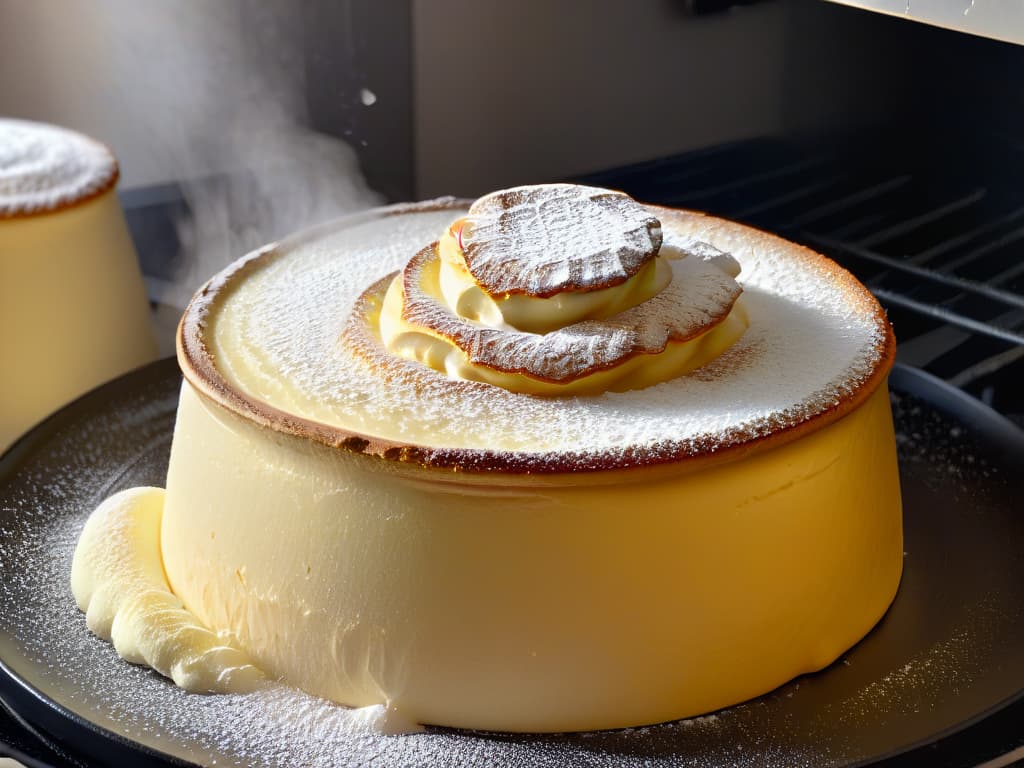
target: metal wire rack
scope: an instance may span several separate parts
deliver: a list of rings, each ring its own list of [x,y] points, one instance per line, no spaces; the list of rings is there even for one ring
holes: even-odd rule
[[[648,202],[698,209],[774,231],[828,255],[855,273],[885,306],[898,336],[898,360],[924,369],[965,390],[1024,424],[1024,204],[1011,183],[973,177],[970,172],[917,166],[897,155],[867,157],[825,149],[812,151],[777,140],[757,139],[594,174],[579,180],[620,189]]]

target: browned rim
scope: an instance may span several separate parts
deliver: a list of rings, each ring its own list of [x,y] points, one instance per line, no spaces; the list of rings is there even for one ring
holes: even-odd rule
[[[450,478],[452,472],[519,475],[600,472],[669,465],[692,467],[693,463],[734,459],[754,451],[782,445],[831,424],[857,408],[884,382],[895,358],[895,339],[882,307],[856,279],[828,258],[753,227],[727,222],[750,232],[752,236],[783,243],[835,280],[847,295],[851,305],[864,308],[885,332],[874,369],[855,389],[833,405],[799,421],[774,427],[765,435],[744,428],[698,441],[665,441],[662,445],[593,452],[529,452],[435,447],[380,438],[306,419],[273,407],[236,388],[221,375],[204,337],[210,314],[217,300],[228,294],[240,280],[290,249],[323,233],[370,220],[412,212],[464,209],[470,202],[450,197],[416,204],[402,204],[373,209],[304,232],[251,253],[211,279],[193,298],[180,321],[177,336],[177,356],[185,378],[199,393],[245,419],[281,433],[319,443],[330,448],[376,457],[398,466],[442,470]],[[700,213],[649,205],[660,216],[706,216]]]

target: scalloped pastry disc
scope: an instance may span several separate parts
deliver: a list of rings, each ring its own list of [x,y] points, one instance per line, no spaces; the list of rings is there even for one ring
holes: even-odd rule
[[[468,219],[460,235],[468,270],[483,290],[492,295],[515,294],[546,297],[568,290],[589,291],[610,287],[628,280],[657,255],[663,239],[659,219],[626,194],[598,188],[567,184],[550,184],[514,188],[491,193],[479,199],[470,207]]]

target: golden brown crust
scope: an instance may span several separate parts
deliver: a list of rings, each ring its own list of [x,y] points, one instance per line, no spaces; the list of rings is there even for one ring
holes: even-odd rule
[[[453,471],[494,475],[555,475],[584,472],[603,472],[670,465],[686,470],[698,463],[728,460],[789,442],[833,423],[855,409],[884,384],[895,357],[895,339],[882,307],[854,277],[824,256],[760,230],[722,220],[730,228],[741,227],[752,240],[784,246],[840,288],[852,305],[873,319],[881,333],[876,360],[869,374],[827,407],[806,418],[788,419],[782,414],[772,420],[765,435],[743,427],[702,440],[668,441],[661,445],[596,452],[514,452],[474,449],[438,448],[383,439],[305,419],[280,410],[242,392],[222,376],[204,338],[211,309],[218,299],[228,294],[241,278],[283,253],[280,244],[272,244],[247,256],[206,284],[193,299],[179,324],[177,342],[179,363],[188,382],[204,396],[244,418],[271,429],[328,446],[393,462],[396,469],[405,466],[440,471],[429,474],[441,481]],[[410,211],[454,210],[465,208],[469,202],[449,198],[417,204],[384,207],[352,216],[345,223],[350,226],[372,218],[398,215]],[[660,217],[701,217],[712,223],[717,220],[702,213],[647,206]],[[301,234],[285,242],[290,247],[317,236],[319,232],[339,227],[337,222]],[[467,382],[452,382],[455,387]]]

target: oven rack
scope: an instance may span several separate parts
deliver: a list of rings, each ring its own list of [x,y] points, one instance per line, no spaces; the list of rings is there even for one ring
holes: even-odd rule
[[[1004,180],[982,169],[937,167],[901,152],[879,153],[878,148],[814,147],[763,137],[587,175],[578,181],[620,189],[646,202],[701,210],[778,233],[828,255],[856,274],[884,305],[897,332],[898,360],[933,373],[1024,425],[1024,290],[1024,206],[1008,171]]]

